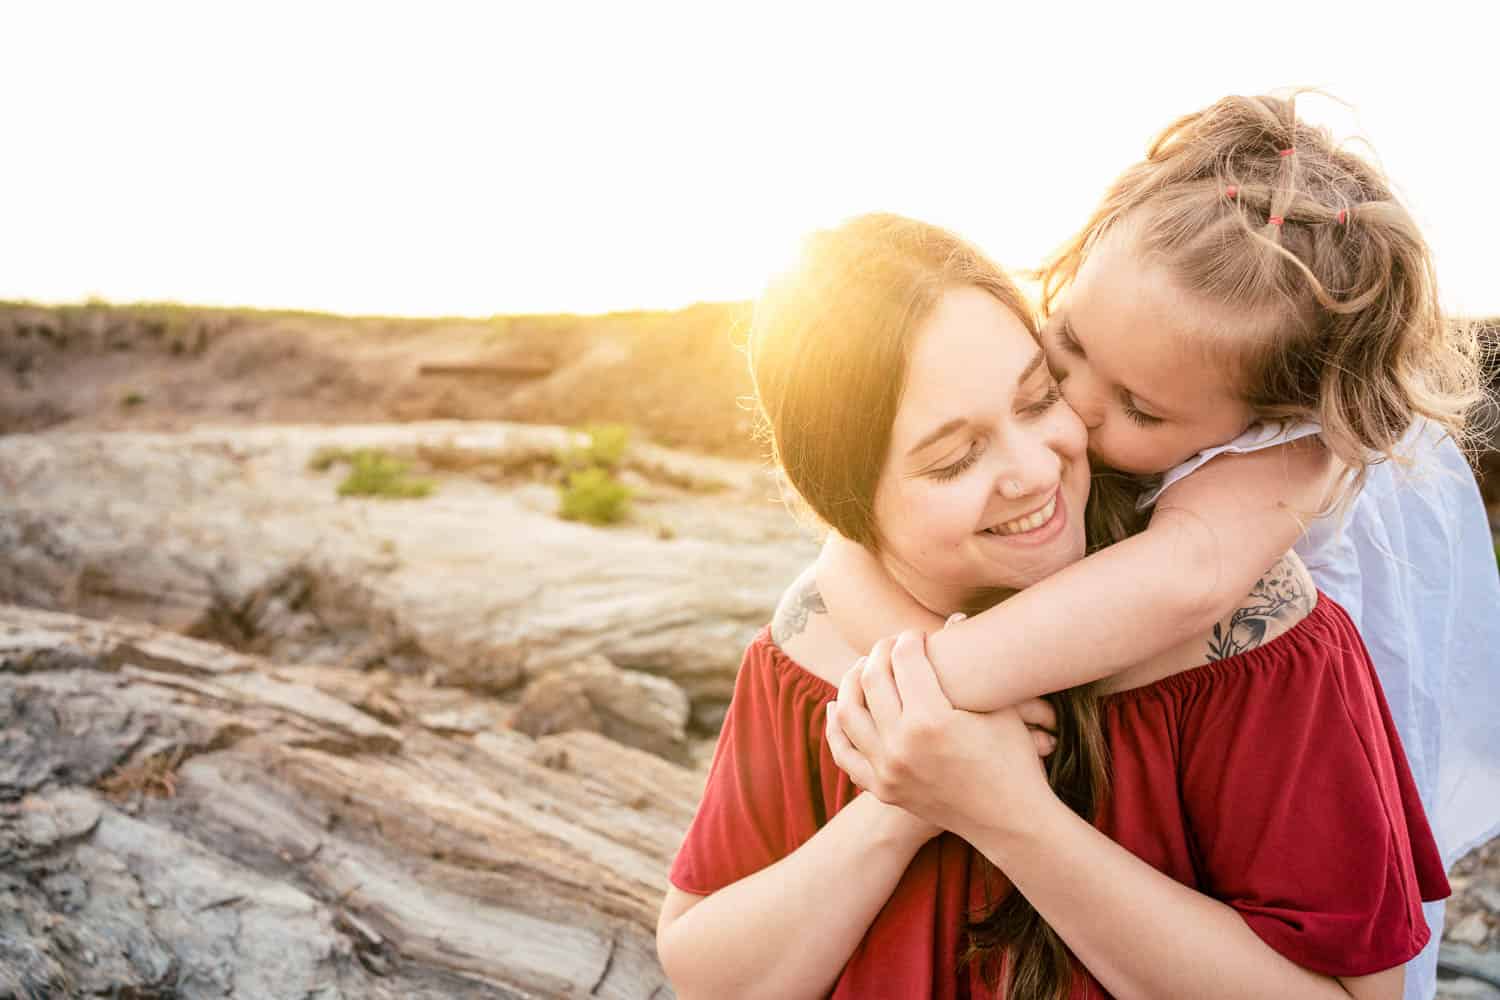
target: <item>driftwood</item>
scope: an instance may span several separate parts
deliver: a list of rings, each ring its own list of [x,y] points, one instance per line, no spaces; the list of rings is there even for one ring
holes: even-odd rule
[[[652,932],[668,865],[701,791],[702,774],[585,731],[531,738],[509,727],[492,699],[391,674],[336,667],[289,667],[154,628],[0,605],[0,997],[128,996],[133,997],[670,997],[655,956]]]

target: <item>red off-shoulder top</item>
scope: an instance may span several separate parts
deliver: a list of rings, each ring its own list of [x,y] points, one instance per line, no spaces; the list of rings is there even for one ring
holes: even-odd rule
[[[1102,700],[1112,789],[1096,823],[1102,831],[1159,870],[1233,907],[1271,947],[1303,967],[1331,975],[1363,975],[1404,963],[1418,953],[1430,937],[1419,903],[1448,895],[1446,876],[1378,681],[1362,642],[1344,610],[1323,595],[1305,620],[1266,645]],[[859,792],[830,756],[823,734],[825,709],[837,690],[790,659],[772,641],[767,628],[745,652],[700,807],[670,871],[671,883],[688,893],[708,895],[794,852]],[[946,833],[921,848],[840,975],[832,997],[990,997],[975,968],[960,969],[966,915],[994,889],[992,871],[965,841]],[[1080,967],[1073,996],[1093,1000],[1109,995]]]

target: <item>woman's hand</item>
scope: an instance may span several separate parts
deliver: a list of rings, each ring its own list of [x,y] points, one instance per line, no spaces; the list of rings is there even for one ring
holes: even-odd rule
[[[1049,703],[1037,699],[1016,707],[979,715],[955,709],[943,694],[924,648],[924,635],[907,631],[896,639],[883,639],[842,678],[838,700],[829,706],[827,735],[834,760],[862,789],[935,825],[961,834],[977,825],[993,825],[1025,814],[1026,795],[1051,795],[1039,758],[1055,749],[1055,716]]]

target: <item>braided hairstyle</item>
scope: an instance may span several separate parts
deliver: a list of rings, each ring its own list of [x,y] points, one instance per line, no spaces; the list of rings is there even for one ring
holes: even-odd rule
[[[1237,391],[1261,418],[1316,419],[1326,444],[1355,473],[1350,484],[1357,489],[1371,463],[1388,457],[1416,418],[1426,418],[1447,431],[1462,448],[1471,445],[1470,415],[1482,397],[1479,342],[1472,325],[1448,322],[1439,307],[1431,254],[1414,221],[1376,166],[1336,145],[1328,131],[1297,120],[1294,94],[1286,98],[1232,96],[1174,121],[1149,146],[1146,158],[1119,175],[1086,225],[1040,271],[1043,311],[1051,313],[1092,247],[1113,231],[1132,240],[1133,251],[1160,260],[1181,289],[1227,319],[1221,336],[1205,338],[1205,349],[1221,352],[1228,369],[1239,373]]]

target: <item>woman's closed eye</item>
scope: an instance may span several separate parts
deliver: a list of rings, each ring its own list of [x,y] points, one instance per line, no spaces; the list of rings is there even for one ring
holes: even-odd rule
[[[1049,379],[1047,389],[1042,397],[1034,402],[1021,407],[1020,412],[1023,416],[1034,417],[1042,415],[1062,399],[1061,385],[1055,380]]]
[[[1086,356],[1081,344],[1077,341],[1067,323],[1063,322],[1056,327],[1056,338],[1061,348],[1066,352],[1082,359]]]
[[[977,461],[981,448],[980,443],[976,440],[970,444],[969,448],[961,458],[952,464],[932,470],[927,474],[932,478],[943,483],[953,479],[960,475]]]

